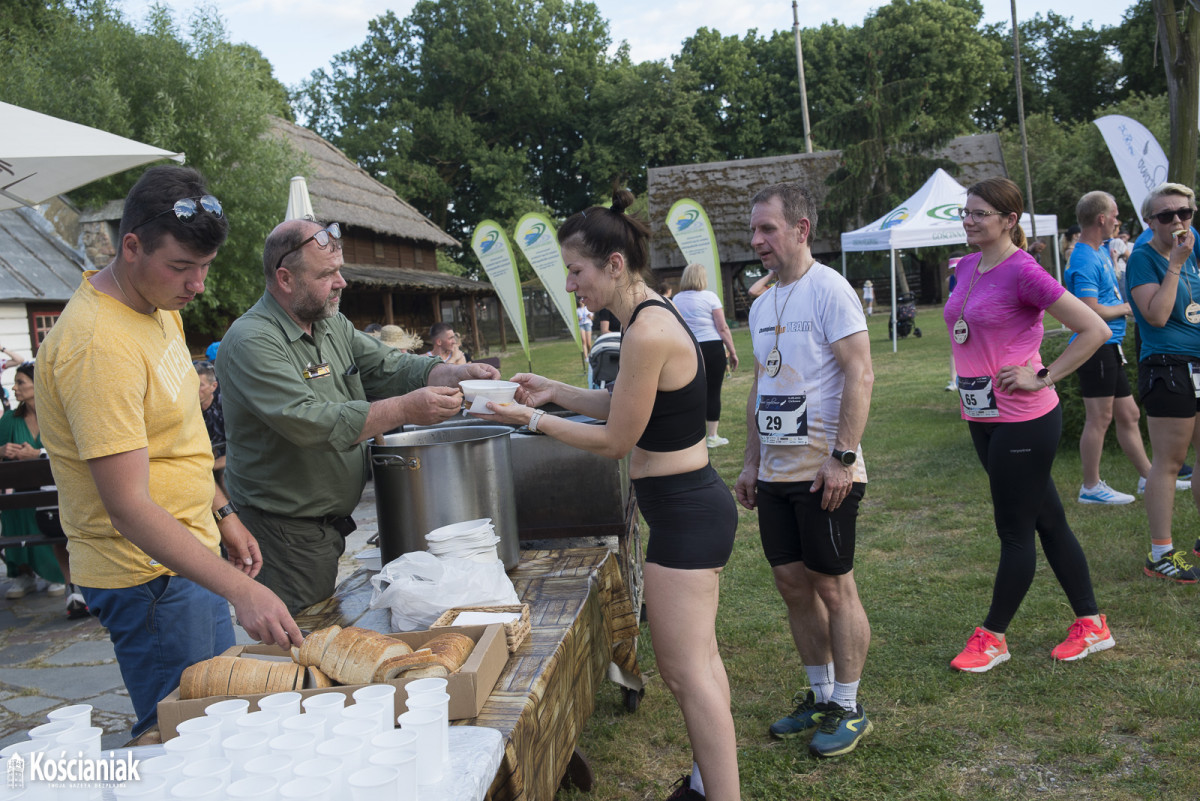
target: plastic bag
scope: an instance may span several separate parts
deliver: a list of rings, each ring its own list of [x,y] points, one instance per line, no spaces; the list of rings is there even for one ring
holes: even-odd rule
[[[389,608],[393,629],[397,631],[425,630],[446,610],[460,606],[505,605],[518,603],[518,597],[501,560],[479,562],[468,559],[438,557],[422,550],[405,554],[383,566],[382,570],[371,578],[374,588],[369,606],[373,609]]]

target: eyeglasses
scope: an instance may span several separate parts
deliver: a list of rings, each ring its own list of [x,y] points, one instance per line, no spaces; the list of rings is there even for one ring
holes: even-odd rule
[[[214,195],[204,195],[199,197],[185,198],[176,201],[172,207],[152,215],[132,227],[130,232],[165,214],[173,212],[180,222],[191,223],[202,210],[218,218],[223,217],[223,209],[221,203]]]
[[[964,220],[969,216],[976,224],[981,223],[989,216],[994,216],[999,215],[1006,216],[1006,212],[997,211],[975,210],[969,210],[964,207],[959,207],[955,213],[960,220]]]
[[[275,267],[276,272],[282,267],[282,262],[287,256],[301,249],[310,241],[315,241],[320,249],[324,249],[332,244],[335,250],[341,248],[341,233],[339,224],[335,222],[305,239],[295,247],[282,254]]]
[[[206,360],[196,360],[192,362],[194,367],[198,369],[205,370],[214,369],[214,365],[212,361]]]
[[[1165,225],[1169,224],[1177,217],[1182,222],[1186,222],[1193,218],[1194,210],[1187,207],[1177,209],[1167,210],[1154,214],[1148,215],[1152,218],[1157,219],[1159,223]]]

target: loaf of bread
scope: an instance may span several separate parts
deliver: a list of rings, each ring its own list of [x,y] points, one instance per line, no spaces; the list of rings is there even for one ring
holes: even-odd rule
[[[321,664],[321,660],[327,647],[342,629],[337,624],[311,633],[304,639],[300,649],[292,649],[293,659],[301,665],[307,667],[316,667]]]
[[[457,672],[466,662],[474,647],[474,641],[468,636],[453,632],[449,632],[438,636],[426,643],[423,647],[430,650],[446,667],[452,673]]]
[[[202,697],[227,694],[231,675],[234,667],[239,660],[233,657],[214,657],[210,662],[205,675]]]
[[[298,687],[295,689],[319,689],[331,687],[334,683],[329,677],[318,668],[314,667],[301,668],[301,672],[303,679],[303,687]]]
[[[394,657],[387,660],[378,667],[372,677],[372,681],[377,683],[399,678],[438,677],[446,677],[451,673],[440,660],[428,649],[421,649],[410,654]]]
[[[227,687],[227,693],[233,695],[246,695],[266,692],[269,674],[273,663],[257,659],[245,658],[236,658],[234,662]]]
[[[399,640],[369,630],[356,627],[341,628],[324,650],[319,666],[322,672],[339,684],[365,684],[370,682],[378,667],[391,658],[411,653],[411,647]]]

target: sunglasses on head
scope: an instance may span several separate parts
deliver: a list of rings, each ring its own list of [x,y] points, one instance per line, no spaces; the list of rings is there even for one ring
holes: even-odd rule
[[[278,271],[282,266],[283,259],[304,247],[309,241],[315,241],[318,247],[323,250],[332,243],[335,249],[340,248],[341,233],[339,224],[334,222],[305,239],[296,246],[281,255],[274,270]]]
[[[163,215],[173,212],[179,221],[185,223],[191,223],[202,210],[218,218],[223,217],[223,209],[221,203],[214,195],[204,195],[197,197],[191,197],[178,200],[169,208],[152,215],[131,228],[131,232],[140,227]]]
[[[1164,225],[1169,224],[1177,217],[1182,222],[1187,222],[1193,217],[1194,211],[1193,209],[1187,207],[1179,209],[1166,210],[1149,216],[1157,219],[1159,223]]]

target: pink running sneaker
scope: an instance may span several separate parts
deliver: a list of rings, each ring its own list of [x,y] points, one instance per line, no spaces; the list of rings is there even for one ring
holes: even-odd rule
[[[962,652],[951,661],[951,667],[961,671],[977,673],[985,672],[997,665],[1010,659],[1006,640],[1000,640],[982,628],[977,627]]]
[[[1116,644],[1107,626],[1105,615],[1101,614],[1099,627],[1087,618],[1076,619],[1069,629],[1067,639],[1052,650],[1052,657],[1061,661],[1073,661],[1081,659],[1090,654],[1111,648]]]

